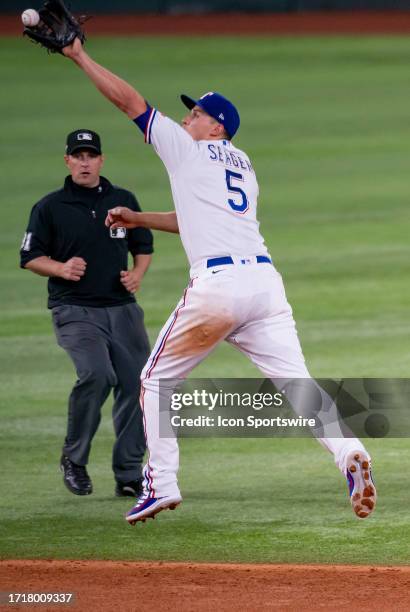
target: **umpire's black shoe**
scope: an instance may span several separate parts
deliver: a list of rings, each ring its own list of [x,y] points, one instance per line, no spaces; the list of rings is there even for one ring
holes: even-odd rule
[[[142,493],[143,488],[142,485],[142,478],[137,480],[125,483],[117,480],[116,482],[115,495],[118,497],[139,497]]]
[[[67,488],[73,493],[77,495],[88,495],[92,493],[92,483],[85,466],[80,466],[74,463],[66,456],[62,455],[60,462],[60,468],[63,474],[63,481]]]

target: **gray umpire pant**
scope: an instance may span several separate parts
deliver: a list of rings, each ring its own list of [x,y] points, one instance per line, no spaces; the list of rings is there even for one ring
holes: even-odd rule
[[[149,356],[150,350],[148,338],[144,326],[142,309],[134,303],[104,308],[69,305],[57,306],[52,309],[53,322],[58,344],[67,352],[75,365],[78,379],[69,397],[67,433],[62,453],[78,465],[87,465],[93,437],[101,420],[101,408],[112,388],[114,392],[114,402],[112,413],[116,439],[113,450],[112,463],[115,478],[123,482],[129,482],[140,478],[143,459],[146,446],[142,417],[139,401],[141,371]]]

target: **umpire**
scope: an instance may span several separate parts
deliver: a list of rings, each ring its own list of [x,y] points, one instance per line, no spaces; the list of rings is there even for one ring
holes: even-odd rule
[[[143,311],[133,298],[150,263],[153,246],[152,232],[142,228],[109,230],[104,224],[108,210],[118,205],[127,206],[138,212],[140,208],[133,194],[112,184],[100,174],[104,159],[102,154],[100,137],[93,131],[84,129],[71,132],[67,138],[65,161],[70,173],[62,189],[48,194],[33,207],[21,250],[21,267],[48,278],[48,306],[51,310],[58,345],[64,348],[74,363],[78,379],[69,397],[67,431],[60,464],[65,484],[73,494],[86,495],[92,493],[92,483],[86,470],[92,441],[101,419],[101,408],[113,387],[114,392],[113,421],[116,438],[113,450],[112,465],[116,482],[116,496],[138,496],[141,489],[141,469],[145,448],[145,440],[139,400],[139,376],[151,350],[143,322]],[[134,266],[128,271],[128,251],[133,256]]]

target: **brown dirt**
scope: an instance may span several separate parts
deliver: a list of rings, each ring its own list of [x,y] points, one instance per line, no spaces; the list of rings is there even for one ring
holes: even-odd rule
[[[185,331],[181,331],[167,342],[165,353],[180,356],[193,356],[203,353],[216,345],[218,341],[227,336],[234,329],[234,321],[230,319],[224,319],[208,316],[205,321],[198,322],[192,327]]]
[[[16,592],[74,592],[76,600],[73,605],[52,607],[43,605],[35,609],[48,610],[86,611],[97,610],[104,612],[159,612],[170,610],[198,612],[216,610],[223,612],[238,610],[247,611],[279,610],[283,612],[329,610],[360,612],[406,611],[410,610],[410,567],[329,566],[293,565],[253,565],[92,561],[6,560],[0,562],[0,590]],[[33,609],[27,606],[0,606],[2,610]]]
[[[338,34],[403,34],[410,32],[410,11],[371,12],[361,11],[336,12],[286,13],[272,14],[239,14],[171,15],[96,15],[84,26],[89,35],[109,34],[116,35],[205,35],[248,34],[277,35]],[[22,27],[19,15],[3,15],[0,21],[0,35],[16,36],[22,33]]]

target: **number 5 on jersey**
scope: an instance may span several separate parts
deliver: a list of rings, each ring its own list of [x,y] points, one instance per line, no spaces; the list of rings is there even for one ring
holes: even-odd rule
[[[243,175],[239,173],[228,170],[226,170],[226,181],[227,187],[229,192],[237,194],[241,197],[241,203],[236,202],[234,199],[230,198],[228,200],[229,205],[234,211],[242,214],[247,211],[249,207],[249,203],[246,195],[244,191],[238,186],[233,183],[233,181],[243,181]]]

